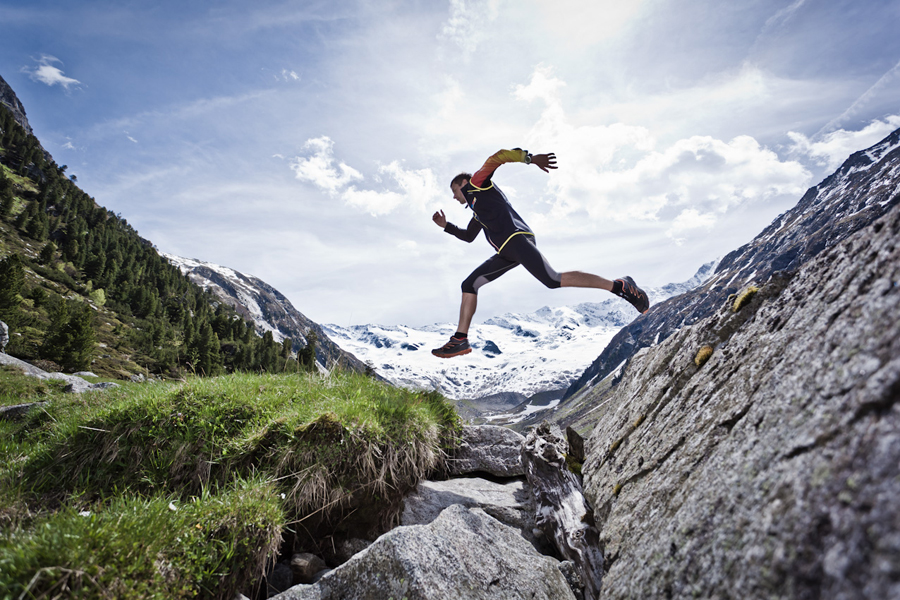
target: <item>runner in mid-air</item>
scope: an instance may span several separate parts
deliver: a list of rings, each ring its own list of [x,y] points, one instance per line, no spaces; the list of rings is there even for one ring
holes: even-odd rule
[[[504,194],[492,182],[493,173],[500,165],[510,162],[521,162],[535,165],[545,172],[556,168],[556,158],[554,153],[532,155],[526,151],[518,148],[511,150],[501,150],[489,158],[475,174],[461,173],[452,179],[450,186],[455,200],[473,210],[474,214],[465,230],[448,222],[442,210],[433,213],[433,221],[446,232],[466,242],[472,242],[484,228],[486,239],[497,252],[474,271],[462,282],[462,298],[458,330],[445,345],[431,351],[436,357],[447,358],[467,354],[472,351],[466,336],[477,306],[477,293],[481,287],[521,264],[548,288],[571,287],[597,288],[609,291],[627,300],[642,314],[649,309],[648,297],[629,276],[611,281],[593,274],[577,271],[559,273],[554,270],[536,247],[534,233],[513,208]]]

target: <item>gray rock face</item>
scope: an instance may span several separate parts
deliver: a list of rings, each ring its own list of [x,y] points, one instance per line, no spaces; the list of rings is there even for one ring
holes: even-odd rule
[[[447,509],[431,524],[396,528],[381,537],[368,548],[343,565],[328,573],[317,584],[297,586],[275,597],[282,600],[370,600],[391,598],[413,600],[484,600],[488,599],[571,600],[574,596],[555,560],[541,555],[515,531],[480,510],[455,505]]]
[[[419,484],[414,492],[404,500],[404,509],[401,515],[401,526],[428,524],[434,521],[445,508],[457,504],[470,508],[477,507],[504,524],[516,529],[540,551],[545,549],[545,544],[534,536],[534,509],[530,490],[526,481],[521,478],[513,479],[502,483],[475,477],[451,479],[444,481],[424,481]]]
[[[0,104],[4,105],[9,109],[16,121],[25,129],[28,134],[33,134],[32,129],[27,119],[24,107],[9,84],[0,76]]]
[[[521,434],[504,427],[489,425],[463,427],[460,445],[455,455],[448,463],[451,475],[457,475],[482,472],[501,477],[515,477],[524,475],[520,454],[524,438]]]
[[[327,565],[323,560],[314,554],[306,553],[293,554],[290,564],[290,568],[293,574],[293,580],[298,583],[309,584],[314,582],[316,574],[326,569]]]
[[[808,191],[794,207],[777,218],[753,240],[723,257],[712,277],[697,289],[654,306],[618,333],[595,361],[569,389],[558,410],[572,411],[563,421],[563,425],[593,426],[596,421],[577,407],[583,403],[588,411],[594,402],[577,397],[587,393],[642,348],[652,346],[674,334],[680,329],[713,315],[729,295],[736,292],[755,279],[765,281],[774,271],[795,270],[856,232],[872,224],[900,202],[900,128],[876,145],[851,155],[836,172]]]
[[[4,322],[0,321],[0,353],[4,352],[4,350],[9,341],[9,332],[7,324]]]
[[[590,438],[584,470],[586,491],[610,564],[602,585],[602,598],[728,597],[777,598],[900,598],[900,254],[900,208],[895,206],[887,215],[805,264],[793,277],[775,274],[738,313],[729,306],[635,355],[607,404],[597,407],[599,421]],[[697,367],[695,357],[704,345],[713,349],[708,361]]]

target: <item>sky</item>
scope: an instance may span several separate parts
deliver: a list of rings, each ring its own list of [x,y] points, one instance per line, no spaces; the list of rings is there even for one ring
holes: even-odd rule
[[[557,271],[581,270],[612,278],[630,275],[643,287],[687,280],[703,264],[745,244],[853,153],[877,142],[900,125],[900,1],[760,0],[746,2],[640,0],[258,1],[0,1],[0,74],[17,92],[39,141],[99,204],[119,214],[163,252],[223,265],[260,278],[284,293],[300,311],[319,323],[423,325],[457,320],[461,281],[493,252],[482,236],[468,245],[442,232],[430,219],[437,209],[462,227],[471,215],[450,196],[449,180],[460,171],[474,172],[496,150],[516,147],[557,156],[559,169],[548,174],[525,164],[503,164],[493,178],[535,232],[538,246]],[[496,315],[607,299],[602,290],[546,289],[521,268],[481,289],[476,323]]]

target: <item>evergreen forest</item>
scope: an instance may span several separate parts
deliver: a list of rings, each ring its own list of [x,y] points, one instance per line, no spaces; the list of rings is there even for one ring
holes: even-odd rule
[[[259,337],[252,324],[192,282],[168,261],[121,216],[106,209],[78,187],[76,175],[67,175],[67,165],[57,165],[34,136],[28,133],[5,106],[0,105],[0,319],[10,327],[10,340],[5,352],[49,370],[90,371],[102,377],[123,378],[139,375],[178,378],[189,373],[208,376],[229,372],[291,372],[315,369],[315,333],[309,333],[307,346],[294,355],[290,339],[278,344],[270,332]]]

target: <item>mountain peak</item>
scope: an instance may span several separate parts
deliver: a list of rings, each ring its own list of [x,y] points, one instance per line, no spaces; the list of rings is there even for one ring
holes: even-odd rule
[[[24,107],[12,88],[0,75],[0,103],[8,108],[17,122],[25,129],[28,134],[33,135],[32,129],[27,119]]]

